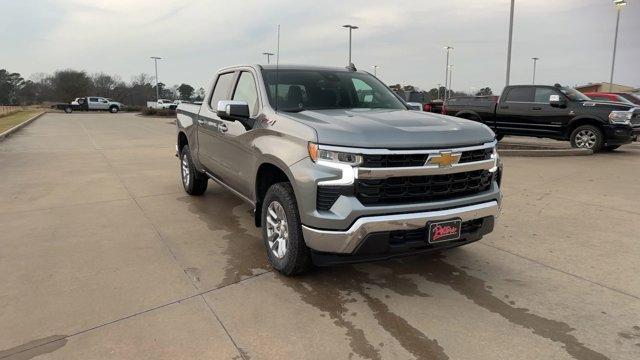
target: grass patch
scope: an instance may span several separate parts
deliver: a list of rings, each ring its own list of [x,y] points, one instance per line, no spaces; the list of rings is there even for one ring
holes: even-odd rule
[[[0,133],[1,133],[29,119],[35,115],[41,112],[41,110],[28,110],[24,111],[19,111],[15,113],[0,118]]]

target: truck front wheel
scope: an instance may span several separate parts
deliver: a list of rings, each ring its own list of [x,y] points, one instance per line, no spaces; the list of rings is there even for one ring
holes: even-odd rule
[[[197,171],[193,163],[190,152],[189,146],[186,145],[182,147],[180,158],[181,179],[185,191],[190,195],[197,196],[201,195],[206,191],[208,183],[208,178],[203,174]]]
[[[118,106],[111,106],[109,109],[110,112],[113,113],[117,113],[119,110]]]
[[[272,185],[268,190],[262,203],[261,213],[263,228],[263,238],[269,261],[274,268],[281,273],[288,276],[303,273],[311,267],[311,255],[302,235],[301,223],[294,193],[290,183],[282,182]]]
[[[591,149],[595,152],[600,151],[603,145],[603,135],[601,130],[595,126],[591,125],[583,125],[577,127],[571,134],[570,139],[572,147],[577,148]]]

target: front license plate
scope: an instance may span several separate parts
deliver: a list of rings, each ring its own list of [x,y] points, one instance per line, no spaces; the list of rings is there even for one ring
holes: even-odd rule
[[[431,222],[427,224],[428,232],[428,243],[436,243],[455,240],[459,239],[461,235],[461,223],[462,223],[460,219],[449,220],[436,222]]]

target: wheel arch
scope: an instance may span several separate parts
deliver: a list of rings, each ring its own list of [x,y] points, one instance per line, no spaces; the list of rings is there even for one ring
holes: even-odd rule
[[[287,171],[288,167],[284,166],[276,159],[264,159],[257,168],[255,176],[254,194],[255,198],[255,206],[254,219],[256,227],[261,227],[261,214],[262,202],[270,186],[276,183],[282,182],[286,182],[290,183],[295,192],[295,184],[291,180],[293,177],[291,173]]]
[[[177,148],[179,154],[184,146],[189,144],[187,135],[186,135],[184,131],[179,131],[177,137]]]
[[[605,130],[603,127],[604,124],[602,120],[595,117],[589,116],[579,116],[572,119],[569,123],[566,129],[565,135],[568,139],[574,130],[578,127],[584,125],[591,125],[595,126],[605,135]]]

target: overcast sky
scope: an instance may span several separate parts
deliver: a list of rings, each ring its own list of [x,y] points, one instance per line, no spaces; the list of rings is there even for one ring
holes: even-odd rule
[[[159,63],[159,79],[168,85],[184,83],[206,87],[217,68],[240,63],[265,63],[264,51],[276,52],[276,24],[281,24],[281,63],[346,66],[348,35],[341,25],[349,23],[360,26],[353,34],[353,59],[358,68],[369,70],[375,64],[380,66],[378,74],[387,84],[404,83],[427,89],[444,82],[445,64],[444,44],[452,46],[453,88],[462,91],[489,86],[497,93],[504,87],[509,11],[509,0],[431,0],[407,1],[341,0],[305,1],[299,0],[237,1],[199,0],[113,0],[93,2],[74,0],[2,0],[0,28],[0,66],[28,78],[35,73],[49,73],[65,68],[117,74],[126,82],[139,73],[153,74],[152,56],[164,57]],[[536,83],[560,83],[571,86],[609,80],[616,13],[612,0],[516,0],[511,84],[531,83],[532,57],[539,57]],[[640,87],[640,0],[630,0],[622,12],[614,82]]]

